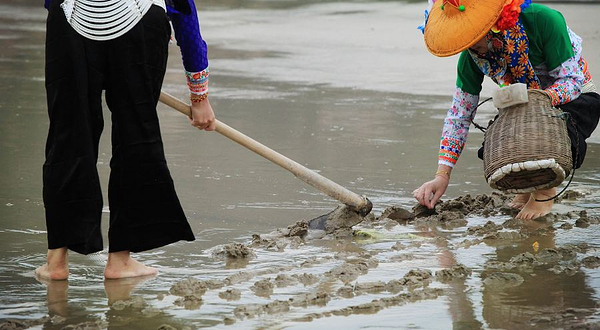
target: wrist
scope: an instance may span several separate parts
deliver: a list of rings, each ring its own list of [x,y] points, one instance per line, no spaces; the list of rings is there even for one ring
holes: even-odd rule
[[[185,71],[186,79],[190,94],[190,100],[193,102],[201,102],[205,100],[207,96],[203,95],[208,93],[209,75],[209,69],[207,68],[202,71],[198,72],[191,72]]]
[[[441,179],[448,182],[450,181],[450,171],[446,170],[437,170],[434,176],[435,179]]]
[[[208,92],[207,92],[203,94],[198,94],[190,93],[190,100],[192,103],[192,105],[197,104],[199,104],[207,100],[208,98]]]

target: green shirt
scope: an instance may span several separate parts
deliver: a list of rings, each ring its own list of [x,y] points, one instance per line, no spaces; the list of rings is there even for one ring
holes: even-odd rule
[[[535,67],[541,64],[545,64],[549,71],[556,68],[574,55],[565,20],[561,13],[544,5],[536,4],[531,4],[527,9],[520,14],[520,19],[529,40],[529,59],[533,67]],[[475,95],[479,95],[484,76],[482,72],[473,60],[467,50],[461,52],[457,67],[457,86],[465,92]]]

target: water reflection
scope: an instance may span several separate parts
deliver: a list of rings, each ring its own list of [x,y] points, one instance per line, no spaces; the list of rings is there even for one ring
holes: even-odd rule
[[[599,298],[599,271],[579,270],[572,275],[553,273],[542,268],[533,273],[519,272],[525,279],[522,285],[496,293],[482,284],[486,259],[505,261],[520,253],[530,251],[534,240],[541,249],[563,244],[566,236],[574,242],[587,241],[597,249],[597,226],[549,232],[511,245],[482,244],[456,252],[434,237],[441,236],[451,241],[465,228],[434,228],[394,227],[409,248],[401,253],[389,250],[395,242],[366,245],[353,242],[313,241],[296,250],[261,251],[253,261],[214,261],[205,251],[218,244],[249,240],[252,233],[263,233],[330,211],[338,204],[264,160],[216,134],[198,134],[180,114],[163,107],[159,112],[167,156],[181,199],[198,241],[170,246],[140,256],[161,270],[158,278],[102,282],[103,261],[74,255],[71,280],[37,285],[29,273],[45,259],[44,209],[41,200],[41,168],[47,125],[43,80],[44,11],[37,0],[4,0],[0,6],[0,234],[0,318],[43,319],[46,329],[60,329],[69,324],[108,322],[105,327],[128,329],[154,329],[163,324],[198,327],[219,325],[240,304],[269,302],[251,292],[252,283],[284,271],[322,275],[343,260],[331,258],[333,254],[379,252],[379,264],[359,281],[389,281],[414,268],[438,269],[461,263],[475,269],[471,277],[446,283],[448,297],[382,310],[377,315],[322,318],[309,323],[288,322],[291,318],[365,302],[388,293],[358,296],[354,300],[334,299],[325,305],[293,309],[290,316],[275,315],[237,322],[234,328],[277,327],[286,322],[293,328],[350,328],[380,326],[432,329],[528,328],[532,318],[549,316],[551,323],[534,325],[541,329],[566,327],[577,322],[572,319],[554,321],[553,317],[565,311],[585,320]],[[453,59],[430,62],[420,35],[411,33],[422,18],[422,4],[369,1],[271,0],[202,0],[203,33],[211,45],[213,104],[221,119],[267,145],[372,200],[377,214],[389,205],[413,206],[411,191],[434,173],[441,124],[454,83]],[[243,292],[238,300],[220,299],[218,290],[209,290],[200,309],[189,310],[173,304],[176,298],[167,294],[171,285],[189,276],[201,279],[222,279],[244,270],[259,275],[236,286]],[[449,196],[489,192],[475,153],[482,137],[474,131],[454,177],[456,183],[447,192]],[[597,213],[600,182],[600,144],[590,144],[588,158],[572,184],[596,194],[575,205]],[[570,19],[592,50],[597,41],[588,25],[598,6],[573,5],[560,12],[582,19]],[[286,300],[295,294],[319,290],[334,294],[341,284],[337,279],[275,289],[269,300]],[[181,98],[186,96],[178,48],[173,44],[164,88]],[[107,182],[110,156],[109,127],[101,143],[98,167],[102,182]],[[417,246],[408,232],[430,237]],[[309,266],[312,257],[326,261]],[[592,75],[600,76],[597,64]],[[422,73],[426,59],[428,75]]]
[[[448,289],[447,306],[452,322],[452,330],[472,330],[483,329],[484,325],[477,317],[473,302],[470,296],[473,292],[470,286],[466,283],[468,276],[447,281]],[[448,240],[436,240],[436,244],[439,250],[437,258],[440,267],[446,269],[453,267],[459,263],[454,252],[448,248]],[[437,228],[433,227],[431,231],[435,232],[437,237],[444,237],[444,234],[437,231]],[[476,274],[471,275],[476,277]]]
[[[571,326],[586,322],[586,318],[594,313],[597,303],[593,297],[595,290],[589,286],[583,269],[578,269],[574,273],[566,272],[556,274],[550,270],[551,266],[546,265],[529,269],[516,269],[505,272],[520,274],[524,280],[521,285],[500,290],[484,286],[482,293],[483,297],[483,316],[488,325],[492,328],[519,329],[529,328],[544,329]],[[512,258],[524,252],[535,253],[534,243],[539,244],[539,251],[557,248],[555,240],[555,230],[550,221],[529,221],[523,223],[523,231],[533,233],[530,237],[516,243],[496,247],[495,255],[491,260],[503,262],[508,262]],[[490,272],[484,272],[482,276],[486,276]]]
[[[98,308],[90,308],[81,304],[81,299],[73,298],[69,299],[69,281],[47,281],[39,278],[38,281],[46,286],[46,304],[48,311],[48,316],[27,324],[29,327],[37,322],[41,322],[44,329],[62,329],[68,324],[74,327],[96,329],[145,329],[156,328],[164,324],[180,328],[182,325],[181,321],[148,303],[142,294],[134,294],[137,289],[143,288],[143,284],[155,279],[156,275],[104,281],[104,290],[107,300],[107,304],[104,313],[97,313]]]
[[[46,286],[46,303],[48,310],[48,314],[51,318],[55,318],[55,316],[62,318],[68,318],[70,314],[69,312],[68,299],[68,287],[69,285],[68,280],[62,281],[51,281],[45,280],[41,278],[35,278]]]
[[[156,278],[156,275],[150,275],[146,276],[142,276],[129,278],[117,279],[106,279],[104,282],[104,288],[106,295],[108,299],[108,306],[112,306],[115,302],[120,301],[124,301],[130,299],[132,291],[138,286],[143,283]]]

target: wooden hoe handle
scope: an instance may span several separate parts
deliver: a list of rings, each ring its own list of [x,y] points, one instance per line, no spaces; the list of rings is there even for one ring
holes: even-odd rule
[[[220,121],[216,119],[216,131],[222,135],[234,141],[287,170],[306,183],[321,191],[327,195],[351,207],[363,216],[371,212],[372,204],[365,196],[361,196],[351,191],[294,161],[262,144]],[[159,100],[165,104],[184,114],[189,117],[191,116],[191,109],[189,105],[167,93],[161,92]]]

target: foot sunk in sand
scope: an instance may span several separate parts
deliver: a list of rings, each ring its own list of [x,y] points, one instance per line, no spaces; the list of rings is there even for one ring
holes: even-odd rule
[[[159,271],[152,267],[146,266],[132,258],[129,251],[121,251],[119,252],[109,253],[108,261],[104,273],[105,279],[116,279],[134,277],[156,275]]]
[[[527,193],[523,194],[517,194],[514,198],[508,205],[509,207],[518,210],[524,209],[523,208],[529,200],[531,195],[530,193]]]
[[[529,200],[515,218],[525,220],[533,220],[543,216],[547,214],[551,211],[554,201],[553,199],[548,201],[540,202],[535,200],[545,200],[553,197],[556,193],[556,188],[553,188],[545,190],[539,190],[531,193]]]

